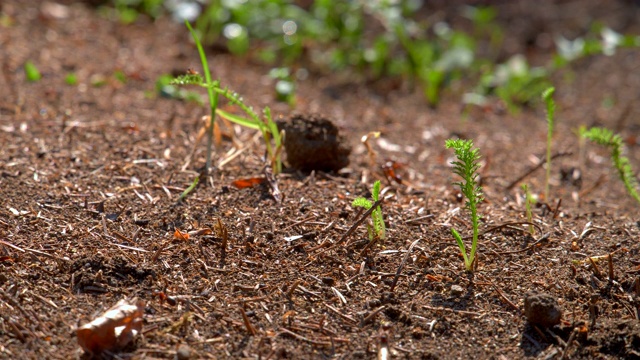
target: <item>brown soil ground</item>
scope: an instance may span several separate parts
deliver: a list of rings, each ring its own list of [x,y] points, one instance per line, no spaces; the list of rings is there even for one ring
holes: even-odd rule
[[[264,146],[251,130],[233,129],[244,151],[212,172],[183,202],[176,201],[204,164],[205,146],[200,144],[186,168],[205,109],[194,104],[145,95],[160,74],[200,68],[196,51],[184,27],[164,19],[124,26],[102,17],[84,3],[69,3],[67,19],[50,18],[35,1],[4,0],[0,7],[15,23],[0,29],[0,241],[0,358],[29,359],[89,358],[78,345],[75,330],[124,298],[145,300],[143,333],[123,349],[102,356],[118,358],[172,358],[190,349],[190,358],[386,358],[446,359],[459,358],[640,358],[640,211],[613,171],[606,151],[591,144],[581,149],[575,132],[579,125],[604,125],[623,135],[632,166],[640,170],[640,51],[628,50],[578,61],[555,78],[558,105],[554,152],[571,152],[553,161],[550,204],[533,209],[537,230],[532,238],[523,224],[504,225],[526,220],[521,188],[507,185],[534,166],[545,153],[546,125],[542,105],[509,115],[498,103],[462,117],[459,89],[449,93],[437,109],[429,109],[421,95],[382,81],[369,86],[344,75],[312,76],[298,83],[296,113],[320,113],[334,120],[353,149],[349,167],[337,173],[286,171],[276,178],[283,201],[276,202],[265,184],[242,190],[231,185],[234,180],[262,175]],[[639,33],[637,4],[619,1],[548,2],[510,1],[501,6],[501,20],[515,51],[532,51],[543,60],[549,49],[531,48],[532,35],[555,31],[572,36],[598,18],[618,31]],[[445,139],[455,136],[473,139],[483,157],[481,172],[486,200],[480,206],[482,236],[476,273],[468,274],[449,230],[453,226],[467,236],[472,229],[448,164],[453,153],[443,147]],[[292,111],[287,105],[275,102],[267,67],[211,51],[213,73],[256,107],[271,106],[274,113],[287,118]],[[367,236],[363,225],[342,243],[336,244],[359,218],[350,203],[356,196],[366,196],[375,179],[383,180],[383,210],[388,229],[385,243],[363,251]],[[524,297],[529,290],[549,294],[563,312],[560,324],[550,328],[532,325],[524,318]],[[371,142],[377,154],[374,166],[359,138],[371,131],[382,131],[381,140]],[[40,82],[27,83],[21,66],[29,59],[35,62],[44,76]],[[387,161],[394,161],[404,182],[388,181],[380,167]],[[545,171],[540,169],[524,179],[536,193],[542,193]],[[216,165],[227,159],[234,146],[227,138],[217,152]],[[197,230],[218,229],[218,220],[229,234],[225,245],[219,232],[208,234]],[[78,75],[79,86],[65,86],[64,77],[71,70]],[[574,168],[582,168],[579,182],[561,175]],[[172,239],[175,229],[192,232],[188,240]],[[111,76],[118,69],[129,79],[124,85]],[[107,79],[103,87],[90,86],[98,75]],[[611,255],[611,262],[599,257],[592,264],[587,257]],[[176,301],[160,302],[158,291]]]

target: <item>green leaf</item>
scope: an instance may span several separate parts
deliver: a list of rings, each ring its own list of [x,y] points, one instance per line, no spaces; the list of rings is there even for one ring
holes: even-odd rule
[[[372,202],[365,198],[361,197],[360,197],[353,200],[352,205],[354,207],[362,207],[368,210],[373,206]]]
[[[380,190],[381,184],[379,180],[378,180],[374,182],[372,192],[372,198],[374,201],[378,201],[379,199]]]
[[[249,119],[233,114],[229,113],[218,108],[216,110],[216,114],[223,118],[242,126],[253,129],[257,130],[261,130],[261,124],[256,122],[255,120]]]
[[[197,74],[185,74],[187,75],[182,75],[175,78],[170,82],[170,84],[175,85],[194,85],[205,86],[204,81],[201,75]]]
[[[27,61],[24,66],[25,76],[26,74],[26,79],[30,82],[36,82],[40,80],[42,76],[41,75],[41,74],[37,68],[31,61]]]
[[[465,266],[467,270],[471,270],[471,264],[469,264],[469,260],[466,253],[466,248],[464,243],[459,233],[453,228],[451,228],[451,232],[455,239],[463,256]]]

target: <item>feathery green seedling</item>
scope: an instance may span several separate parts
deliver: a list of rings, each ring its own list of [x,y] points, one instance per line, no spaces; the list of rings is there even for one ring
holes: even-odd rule
[[[472,247],[469,255],[467,256],[466,248],[461,236],[452,226],[451,230],[452,234],[456,240],[464,259],[465,267],[467,271],[472,271],[477,249],[478,233],[478,225],[479,217],[477,213],[477,204],[483,200],[482,187],[477,183],[480,156],[478,148],[474,149],[472,140],[448,139],[445,143],[446,149],[453,148],[458,161],[453,161],[453,172],[461,177],[464,180],[453,184],[460,186],[461,191],[467,199],[465,207],[470,211],[473,229]]]
[[[628,158],[622,155],[623,143],[623,139],[617,134],[606,128],[593,127],[587,130],[581,127],[581,136],[610,149],[612,162],[618,172],[618,176],[624,184],[629,194],[640,203],[640,196],[637,190],[638,188],[638,182],[632,169]]]
[[[552,97],[555,91],[555,87],[551,87],[542,92],[542,97],[546,105],[546,113],[548,128],[547,138],[546,161],[545,191],[545,201],[549,203],[549,184],[551,172],[551,147],[554,125],[555,102]]]
[[[247,118],[227,112],[216,108],[215,113],[221,117],[239,125],[253,129],[260,130],[264,139],[269,159],[273,170],[276,175],[282,171],[281,153],[283,145],[283,132],[280,132],[276,124],[271,115],[270,108],[266,106],[263,111],[264,117],[264,121],[259,117],[251,107],[247,106],[241,96],[227,88],[221,88],[218,81],[211,82],[207,81],[205,82],[199,74],[187,74],[174,79],[171,83],[177,85],[196,85],[204,87],[214,92],[216,96],[221,95],[227,99],[231,104],[236,105],[249,116]],[[273,138],[274,146],[270,143]]]
[[[27,81],[32,82],[36,82],[40,80],[41,78],[41,74],[38,69],[31,61],[27,61],[24,66],[24,69]]]
[[[529,222],[529,231],[531,235],[534,235],[534,229],[532,223],[532,215],[531,206],[533,199],[531,195],[527,184],[522,184],[522,188],[524,192],[525,196],[525,205],[527,221]]]
[[[371,214],[372,221],[373,225],[367,225],[368,232],[370,241],[379,240],[384,241],[386,234],[386,229],[381,207],[378,205]],[[381,182],[379,181],[374,182],[372,190],[372,198],[373,202],[363,197],[360,197],[353,200],[352,205],[354,207],[361,207],[368,211],[373,205],[373,204],[379,200]]]

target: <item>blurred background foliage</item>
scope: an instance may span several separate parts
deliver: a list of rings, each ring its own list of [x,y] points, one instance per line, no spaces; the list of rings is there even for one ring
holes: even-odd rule
[[[549,77],[556,71],[581,58],[597,54],[611,55],[620,47],[638,47],[640,37],[620,34],[596,21],[582,36],[570,40],[558,35],[553,38],[554,53],[544,66],[531,66],[525,54],[510,54],[504,50],[505,31],[496,20],[499,11],[494,7],[460,5],[457,10],[465,26],[455,26],[429,12],[422,0],[316,0],[204,0],[196,1],[174,0],[112,0],[103,5],[103,10],[123,23],[136,22],[142,15],[154,20],[167,15],[180,22],[188,20],[193,22],[205,45],[224,49],[235,56],[248,57],[273,66],[270,76],[278,80],[276,88],[277,99],[294,104],[295,79],[306,77],[310,71],[318,73],[342,72],[352,74],[366,81],[378,81],[393,78],[399,79],[410,88],[422,91],[429,106],[437,106],[444,90],[459,95],[466,106],[484,106],[490,96],[498,96],[511,111],[538,101],[540,92],[550,85]]]

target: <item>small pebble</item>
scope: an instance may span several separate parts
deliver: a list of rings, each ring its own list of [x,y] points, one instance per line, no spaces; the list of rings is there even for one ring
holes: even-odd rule
[[[560,323],[562,312],[557,302],[556,298],[548,294],[534,292],[530,292],[526,294],[524,302],[526,320],[533,325],[538,325],[544,327],[551,327]]]
[[[464,289],[459,285],[452,285],[450,291],[452,296],[457,297],[461,296],[464,292]]]
[[[180,345],[176,353],[175,359],[178,360],[189,360],[191,357],[191,350],[189,346],[184,344]]]

